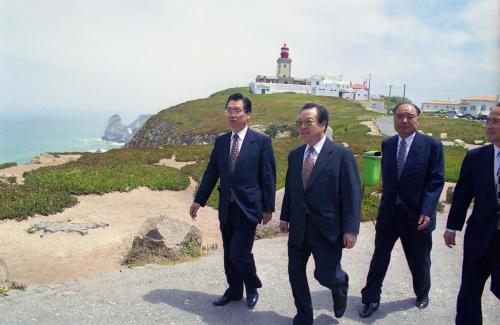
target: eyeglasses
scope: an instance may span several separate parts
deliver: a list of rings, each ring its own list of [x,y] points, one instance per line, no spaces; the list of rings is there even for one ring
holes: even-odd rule
[[[486,124],[495,125],[496,125],[500,124],[500,119],[496,118],[487,118],[486,120]]]
[[[416,118],[417,117],[416,115],[408,114],[396,114],[396,119],[400,120],[404,120],[406,118],[408,120],[412,120]]]
[[[295,121],[297,127],[301,127],[303,125],[308,126],[306,127],[311,126],[316,122],[313,120],[305,120],[297,119],[296,122]]]
[[[224,111],[226,115],[234,116],[238,116],[242,114],[244,111],[245,110],[237,109],[225,109]]]

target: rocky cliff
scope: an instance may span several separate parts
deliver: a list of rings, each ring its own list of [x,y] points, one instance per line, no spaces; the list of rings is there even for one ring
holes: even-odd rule
[[[116,142],[124,143],[131,139],[140,129],[144,124],[152,115],[140,115],[135,121],[128,125],[123,125],[121,118],[117,113],[109,118],[104,134],[102,138],[104,140]]]
[[[174,131],[175,127],[175,121],[161,119],[157,116],[154,116],[147,121],[141,131],[134,135],[125,145],[126,148],[141,147],[155,147],[160,145],[177,144],[185,145],[202,144],[210,143],[214,141],[218,134],[199,134],[195,135],[187,134],[181,134]]]

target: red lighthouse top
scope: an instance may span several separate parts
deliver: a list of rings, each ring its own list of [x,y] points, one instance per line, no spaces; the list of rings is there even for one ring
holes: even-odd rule
[[[286,42],[281,49],[281,58],[285,59],[289,58],[289,49],[286,44]]]

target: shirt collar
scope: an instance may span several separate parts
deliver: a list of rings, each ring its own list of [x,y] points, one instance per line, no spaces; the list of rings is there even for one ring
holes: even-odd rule
[[[242,143],[243,141],[248,129],[248,126],[245,126],[242,130],[235,134],[238,134],[239,140],[241,140]],[[235,133],[235,132],[232,131],[232,139],[233,137]]]
[[[326,140],[326,135],[322,135],[324,136],[313,146],[312,146],[317,154],[319,154],[320,153],[323,146]],[[305,152],[309,152],[308,151],[310,147],[311,146],[307,145],[306,146]]]
[[[416,134],[416,132],[413,133],[409,136],[404,139],[403,138],[398,135],[398,143],[401,143],[402,140],[406,140],[405,141],[407,144],[412,143],[413,140]]]

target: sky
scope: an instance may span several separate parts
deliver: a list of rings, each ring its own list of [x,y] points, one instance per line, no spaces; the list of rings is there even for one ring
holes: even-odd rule
[[[151,114],[188,100],[207,97],[214,92],[231,87],[246,86],[259,74],[274,75],[281,46],[287,42],[292,60],[292,77],[308,77],[314,74],[341,75],[346,81],[361,82],[371,76],[372,93],[388,95],[390,84],[394,95],[402,96],[404,83],[407,97],[417,104],[434,99],[458,99],[474,95],[496,95],[500,93],[499,64],[499,0],[350,0],[283,1],[261,0],[245,1],[223,0],[212,1],[190,0],[0,0],[0,117],[86,116],[120,114],[127,124],[141,114]]]

